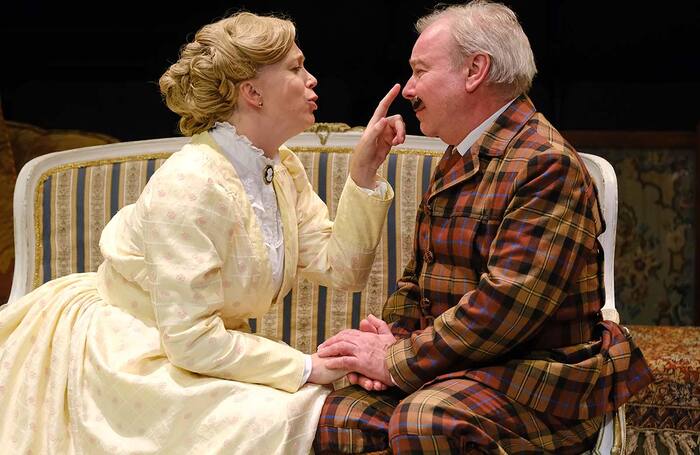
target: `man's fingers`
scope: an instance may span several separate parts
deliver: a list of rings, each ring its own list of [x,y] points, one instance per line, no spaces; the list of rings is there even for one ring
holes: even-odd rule
[[[327,359],[326,368],[333,369],[356,370],[356,366],[357,362],[355,357],[345,356],[341,357],[332,357]]]
[[[385,117],[387,113],[390,106],[400,91],[400,85],[398,83],[394,85],[379,103],[375,111],[368,124],[368,128],[381,119]]]
[[[350,342],[361,333],[359,330],[353,329],[346,329],[326,340],[317,347],[319,350],[341,341],[346,341]]]
[[[338,341],[338,342],[322,347],[319,346],[318,353],[319,357],[329,357],[349,355],[353,355],[357,346],[356,345],[346,341]]]
[[[374,324],[372,324],[368,319],[364,319],[360,321],[359,325],[359,329],[364,332],[377,333],[378,333]]]
[[[366,390],[370,391],[374,390],[374,381],[368,378],[363,376],[360,380],[359,384]]]
[[[373,380],[373,389],[376,391],[382,391],[387,389],[387,386],[383,383],[380,381],[375,380],[374,382]]]
[[[377,380],[373,380],[364,376],[360,375],[357,380],[356,384],[368,391],[383,391],[388,388],[385,384]]]
[[[391,330],[386,323],[386,322],[370,314],[367,319],[368,323],[372,325],[378,334],[392,334]]]
[[[381,328],[382,324],[383,321],[371,314],[365,319],[369,322],[368,323],[372,325],[377,332]]]

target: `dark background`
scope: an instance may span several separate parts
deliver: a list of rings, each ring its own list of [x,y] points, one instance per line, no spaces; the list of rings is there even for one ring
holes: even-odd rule
[[[434,5],[433,1],[397,2],[353,2],[213,1],[189,2],[186,10],[176,2],[94,2],[89,5],[25,0],[0,9],[0,97],[6,119],[52,128],[82,129],[106,133],[125,141],[176,135],[176,118],[162,103],[156,83],[160,75],[177,57],[178,49],[203,25],[243,7],[257,13],[275,12],[290,15],[297,23],[300,46],[307,57],[307,68],[319,79],[317,121],[365,124],[380,97],[396,82],[404,83],[410,74],[407,62],[416,35],[412,24]],[[560,130],[696,130],[700,97],[699,2],[662,2],[653,7],[637,1],[506,1],[519,16],[533,47],[539,72],[531,92],[534,103]],[[391,111],[403,114],[410,134],[420,132],[406,101],[397,101]]]

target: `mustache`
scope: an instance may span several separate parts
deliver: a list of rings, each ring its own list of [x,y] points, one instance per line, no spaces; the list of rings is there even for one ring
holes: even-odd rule
[[[414,111],[419,109],[419,108],[423,106],[423,102],[420,98],[416,96],[416,97],[410,99],[410,102],[412,107]]]

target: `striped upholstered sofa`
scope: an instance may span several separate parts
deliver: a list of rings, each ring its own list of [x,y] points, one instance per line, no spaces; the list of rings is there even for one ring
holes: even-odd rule
[[[16,264],[9,304],[46,281],[75,272],[95,271],[102,260],[98,245],[99,237],[104,226],[119,208],[136,200],[150,177],[169,155],[186,143],[186,138],[163,139],[102,145],[46,155],[31,161],[20,172],[14,197]],[[411,256],[415,218],[418,205],[445,146],[440,140],[410,135],[405,144],[393,150],[381,171],[395,189],[396,197],[389,211],[385,230],[368,283],[362,292],[348,293],[325,287],[300,279],[281,305],[273,308],[263,318],[249,321],[253,331],[282,340],[305,352],[313,352],[318,344],[341,329],[358,326],[360,320],[369,313],[380,314],[385,299],[396,287],[396,281]],[[299,156],[314,187],[334,215],[347,173],[350,153],[361,133],[345,126],[319,124],[314,131],[300,134],[286,144]],[[606,161],[588,154],[584,160],[598,183],[606,182],[600,192],[609,230],[601,239],[607,254],[612,256],[617,208],[617,189],[614,172]],[[624,413],[608,420],[605,443],[619,450],[624,443]],[[617,320],[614,304],[612,261],[607,261],[605,273],[607,292],[605,317]]]
[[[10,303],[45,282],[75,272],[95,271],[102,260],[98,243],[102,228],[120,208],[136,200],[150,177],[168,156],[187,142],[188,138],[168,138],[89,147],[45,155],[30,162],[20,172],[14,197],[16,262]],[[261,320],[251,320],[251,330],[280,339],[305,352],[310,352],[326,338],[344,328],[356,326],[367,313],[380,314],[385,297],[395,289],[396,280],[408,261],[412,244],[412,235],[417,206],[445,146],[441,141],[422,137],[410,137],[406,144],[393,150],[382,171],[396,190],[396,199],[389,212],[389,217],[369,282],[362,293],[348,293],[315,285],[301,278],[281,308],[274,308]],[[324,125],[316,125],[316,132],[301,133],[286,144],[298,154],[315,189],[328,206],[333,218],[346,176],[351,150],[361,133],[357,131],[337,132],[351,129],[340,124]]]

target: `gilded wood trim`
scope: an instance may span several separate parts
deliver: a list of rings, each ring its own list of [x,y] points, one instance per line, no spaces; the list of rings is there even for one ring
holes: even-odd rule
[[[305,153],[352,153],[353,149],[349,147],[313,146],[288,146],[289,149],[296,153],[298,152]],[[414,149],[392,148],[390,152],[391,154],[400,155],[410,155],[433,156],[442,156],[445,151],[436,151],[421,149]]]

